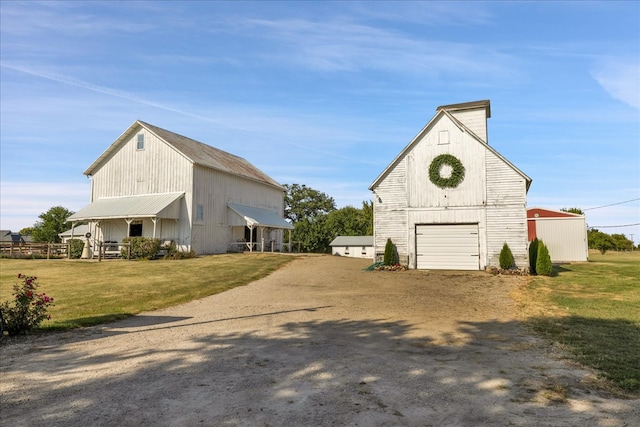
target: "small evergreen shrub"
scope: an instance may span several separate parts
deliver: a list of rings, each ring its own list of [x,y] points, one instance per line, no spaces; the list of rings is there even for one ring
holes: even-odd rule
[[[551,276],[552,274],[553,268],[549,253],[547,248],[545,244],[541,241],[539,241],[538,246],[538,250],[536,264],[536,273],[540,275]]]
[[[499,258],[500,268],[505,270],[510,269],[515,266],[515,261],[512,253],[507,243],[505,242],[501,251]]]
[[[123,246],[121,250],[122,258],[129,259],[129,252],[130,254],[130,259],[145,259],[147,260],[152,259],[157,255],[160,250],[161,246],[160,240],[158,239],[142,237],[129,237],[123,239],[123,243],[131,243],[130,252],[128,246]]]
[[[67,242],[68,244],[68,249],[69,253],[68,255],[70,259],[77,259],[81,258],[84,247],[84,241],[81,239],[71,239]]]
[[[383,261],[384,261],[384,265],[388,266],[397,264],[397,258],[395,252],[395,247],[390,238],[388,238],[385,247],[385,249]]]
[[[161,248],[165,250],[165,255],[164,253],[163,259],[170,260],[175,260],[193,258],[196,256],[195,251],[191,250],[186,252],[178,250],[177,246],[173,241],[168,245],[166,245]]]
[[[530,242],[529,249],[529,262],[530,270],[531,274],[536,274],[536,266],[538,251],[539,242],[538,238],[535,238],[534,240]]]

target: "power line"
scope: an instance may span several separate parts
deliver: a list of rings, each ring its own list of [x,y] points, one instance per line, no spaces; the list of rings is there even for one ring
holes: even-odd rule
[[[615,225],[597,226],[589,226],[589,228],[613,228],[624,227],[628,227],[640,225],[640,223],[632,223],[634,224],[619,225]]]
[[[627,203],[635,201],[640,200],[640,198],[636,198],[630,200],[619,202],[611,204],[600,206],[584,209],[582,210],[584,211],[598,209],[611,206]]]

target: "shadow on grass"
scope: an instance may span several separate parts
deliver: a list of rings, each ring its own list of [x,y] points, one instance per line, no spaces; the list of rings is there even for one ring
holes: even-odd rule
[[[556,317],[532,318],[528,322],[534,330],[545,338],[558,344],[572,355],[579,363],[597,370],[607,379],[613,382],[624,391],[640,396],[640,328],[636,323],[622,319],[601,319],[576,316],[568,316],[555,318]]]

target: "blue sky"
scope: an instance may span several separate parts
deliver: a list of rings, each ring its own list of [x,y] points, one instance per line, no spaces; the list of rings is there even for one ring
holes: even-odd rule
[[[528,205],[547,208],[578,207],[586,210],[588,223],[610,233],[634,234],[635,243],[640,242],[640,226],[610,228],[606,226],[640,223],[640,2],[291,2],[100,2],[0,1],[0,203],[0,228],[16,231],[35,223],[39,214],[58,204],[76,212],[90,201],[90,182],[82,173],[137,118],[244,157],[281,183],[301,183],[333,196],[338,206],[359,206],[371,197],[368,187],[433,116],[438,105],[490,99],[492,115],[488,122],[489,144],[534,180],[528,194]]]

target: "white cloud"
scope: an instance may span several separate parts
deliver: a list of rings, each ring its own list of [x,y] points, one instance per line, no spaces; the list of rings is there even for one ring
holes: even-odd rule
[[[640,63],[639,59],[606,57],[601,59],[592,72],[593,76],[602,87],[606,91],[614,98],[640,110]]]
[[[53,182],[13,182],[1,181],[0,186],[0,229],[9,230],[16,232],[25,227],[29,227],[39,220],[38,216],[55,206],[62,206],[74,212],[80,209],[89,203],[90,195],[90,185],[88,179],[85,183]]]

